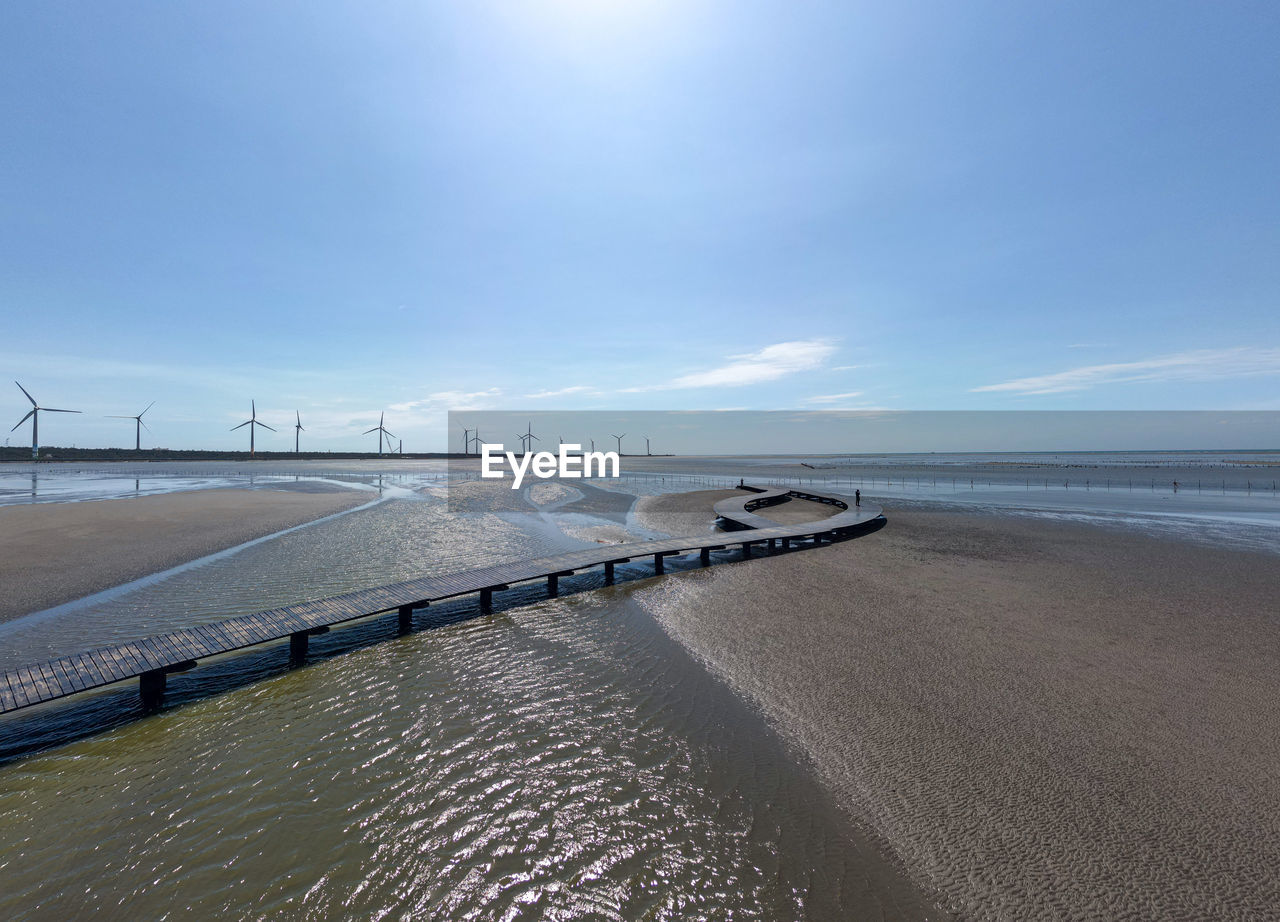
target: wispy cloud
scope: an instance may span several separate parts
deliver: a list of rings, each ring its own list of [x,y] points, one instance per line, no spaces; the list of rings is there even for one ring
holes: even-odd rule
[[[583,385],[565,387],[554,390],[547,390],[523,395],[528,399],[545,399],[576,394],[597,393],[596,389],[592,387]]]
[[[389,405],[387,410],[403,413],[420,413],[427,412],[477,410],[490,408],[504,394],[500,388],[495,387],[483,390],[471,392],[452,390],[434,392],[423,398]]]
[[[768,346],[757,352],[728,356],[725,364],[711,369],[682,375],[669,382],[623,389],[627,392],[718,387],[737,387],[772,381],[793,374],[818,368],[836,351],[835,343],[825,338],[778,343]]]
[[[829,369],[832,372],[837,372],[853,370],[865,367],[864,365],[853,364],[851,365],[844,365],[834,366]]]
[[[1108,384],[1142,382],[1204,380],[1280,374],[1280,348],[1237,347],[1217,350],[1197,350],[1156,357],[1139,361],[1086,366],[1040,376],[1029,377],[973,388],[972,392],[1003,392],[1027,395],[1050,394],[1084,390]]]
[[[806,398],[801,402],[808,403],[834,403],[843,400],[856,398],[861,396],[863,392],[858,391],[844,393],[824,395],[819,395]]]

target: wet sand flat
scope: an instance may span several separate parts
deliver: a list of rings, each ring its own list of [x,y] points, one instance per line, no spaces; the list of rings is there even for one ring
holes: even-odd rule
[[[369,501],[369,494],[355,491],[321,492],[270,490],[221,489],[88,502],[0,506],[0,622],[56,605]]]
[[[853,542],[668,577],[635,593],[671,634],[756,703],[781,733],[807,755],[853,818],[880,838],[913,878],[963,917],[998,919],[1272,919],[1280,900],[1280,571],[1275,556],[1214,549],[1080,525],[992,515],[887,509],[888,527]]]

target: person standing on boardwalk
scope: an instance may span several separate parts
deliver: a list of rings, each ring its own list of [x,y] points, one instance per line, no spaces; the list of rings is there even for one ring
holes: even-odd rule
[[[855,489],[855,506],[860,507],[861,500],[860,495],[860,489]]]

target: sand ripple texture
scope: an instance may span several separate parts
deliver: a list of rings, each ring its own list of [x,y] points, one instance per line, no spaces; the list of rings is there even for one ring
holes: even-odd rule
[[[1228,552],[1056,522],[889,510],[889,526],[870,538],[792,555],[689,573],[637,590],[636,599],[656,613],[666,629],[757,704],[783,735],[807,752],[850,814],[899,854],[914,878],[968,919],[1276,920],[1280,914],[1280,660],[1280,574],[1271,555]]]
[[[0,769],[0,915],[7,919],[215,917],[237,918],[672,919],[919,918],[922,912],[911,887],[878,864],[812,775],[797,768],[783,745],[727,687],[711,677],[618,590],[606,590],[412,634],[164,712]]]

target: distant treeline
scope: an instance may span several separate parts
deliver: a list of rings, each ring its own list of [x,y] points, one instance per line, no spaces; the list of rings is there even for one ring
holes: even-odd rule
[[[339,460],[375,460],[380,457],[375,453],[345,452],[291,452],[259,451],[251,458],[248,452],[230,451],[147,449],[139,451],[122,448],[68,448],[49,446],[40,446],[40,462],[127,461],[226,461]],[[31,462],[30,446],[0,447],[0,462]],[[411,453],[397,454],[387,453],[381,456],[385,460],[412,459],[443,459],[462,458],[462,454],[434,453]]]

